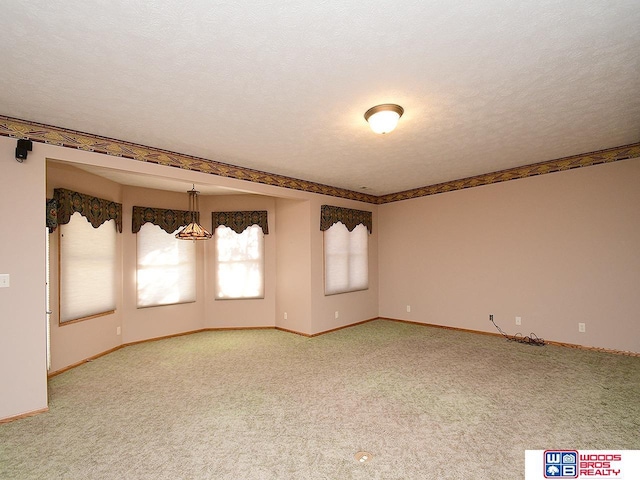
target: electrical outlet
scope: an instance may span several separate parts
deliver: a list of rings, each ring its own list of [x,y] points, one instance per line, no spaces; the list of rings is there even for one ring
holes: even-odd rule
[[[10,275],[8,274],[0,274],[0,288],[6,288],[10,287]]]
[[[515,319],[515,324],[517,325],[521,325],[521,322],[522,320],[520,316],[516,316]]]
[[[586,327],[585,323],[578,323],[578,331],[581,333],[585,333],[586,331]]]
[[[489,314],[489,320],[492,321],[493,321],[493,314]]]
[[[409,314],[411,311],[411,306],[409,305],[406,306],[406,310]]]
[[[336,310],[334,315],[336,320],[337,319],[339,318],[339,312],[337,311]]]
[[[117,336],[121,335],[121,327],[119,326],[117,326],[116,331],[116,335],[119,335]]]
[[[287,320],[288,317],[287,312],[286,313],[285,311],[283,316],[284,320]]]

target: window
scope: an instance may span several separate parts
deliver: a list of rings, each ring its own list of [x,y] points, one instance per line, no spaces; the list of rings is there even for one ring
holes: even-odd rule
[[[350,232],[342,222],[337,222],[324,231],[325,289],[325,295],[329,295],[367,289],[368,285],[368,230],[363,224],[359,224]]]
[[[258,225],[248,226],[240,235],[228,227],[221,225],[215,229],[216,273],[216,286],[215,299],[264,298],[264,236],[262,228]]]
[[[194,241],[179,240],[174,237],[176,232],[168,233],[158,226],[152,223],[145,223],[137,233],[137,308],[181,303],[196,302],[196,247]]]
[[[68,223],[59,226],[60,232],[60,323],[91,317],[113,312],[116,307],[115,281],[116,275],[116,228],[114,219],[106,221],[95,229],[78,211],[71,215]]]

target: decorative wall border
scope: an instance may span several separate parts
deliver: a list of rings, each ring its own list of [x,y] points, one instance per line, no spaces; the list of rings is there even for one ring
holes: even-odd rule
[[[18,119],[0,115],[0,136],[29,139],[38,142],[126,158],[236,179],[297,190],[370,203],[376,203],[376,196],[284,176],[232,165],[197,157],[100,136]]]
[[[522,166],[495,172],[379,196],[372,195],[317,183],[232,165],[197,157],[81,132],[37,123],[0,115],[0,136],[29,139],[33,141],[121,157],[246,181],[374,204],[383,204],[511,180],[638,157],[640,157],[640,142],[623,146]]]
[[[382,204],[415,198],[485,185],[567,170],[633,158],[640,157],[640,142],[633,144],[607,149],[518,167],[442,183],[377,197],[377,204]]]

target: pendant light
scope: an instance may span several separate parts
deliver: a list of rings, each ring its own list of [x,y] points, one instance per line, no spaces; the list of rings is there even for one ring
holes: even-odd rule
[[[212,238],[212,234],[199,224],[198,225],[197,220],[199,215],[198,200],[197,196],[199,192],[195,190],[195,185],[193,185],[191,190],[186,192],[189,194],[189,209],[191,222],[175,234],[176,239],[189,240],[204,240]]]
[[[368,122],[373,132],[380,134],[385,134],[390,132],[395,129],[401,116],[404,112],[404,110],[401,106],[394,104],[382,104],[373,107],[366,111],[364,115],[365,120]]]

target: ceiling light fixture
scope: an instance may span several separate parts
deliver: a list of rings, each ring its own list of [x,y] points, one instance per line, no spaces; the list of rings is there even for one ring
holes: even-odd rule
[[[199,215],[198,202],[197,195],[199,192],[195,190],[195,185],[193,185],[191,190],[186,192],[189,194],[189,209],[191,222],[175,234],[176,239],[189,240],[204,240],[212,238],[212,234],[209,232],[197,222]]]
[[[365,120],[368,122],[373,132],[380,134],[385,134],[391,132],[396,128],[399,119],[405,111],[401,106],[394,104],[382,104],[373,107],[366,111],[364,115]]]

